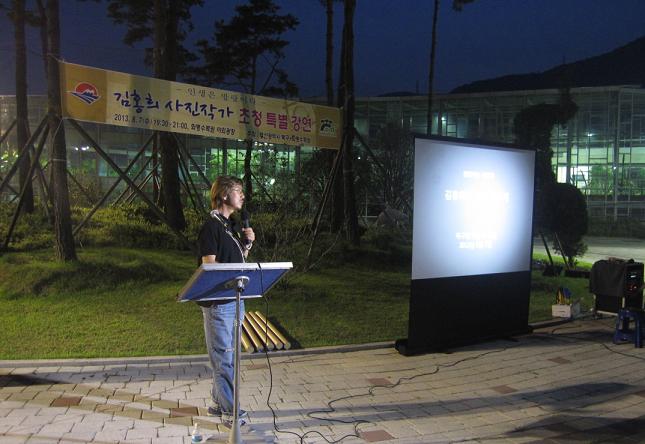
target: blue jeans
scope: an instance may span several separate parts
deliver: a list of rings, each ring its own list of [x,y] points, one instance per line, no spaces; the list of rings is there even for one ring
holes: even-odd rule
[[[223,411],[229,413],[233,412],[234,350],[234,336],[235,328],[234,323],[236,307],[235,302],[220,304],[214,304],[210,307],[201,307],[204,320],[205,338],[210,360],[213,377],[213,384],[211,395],[213,403]],[[240,303],[240,329],[244,314],[244,301]]]

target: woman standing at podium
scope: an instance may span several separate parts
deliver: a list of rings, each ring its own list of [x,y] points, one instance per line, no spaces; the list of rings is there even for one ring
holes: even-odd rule
[[[210,194],[212,211],[202,227],[198,239],[198,251],[202,263],[243,263],[248,254],[256,237],[251,227],[239,229],[230,218],[232,214],[241,210],[244,203],[243,182],[235,176],[219,176],[212,185]],[[212,302],[200,302],[204,320],[205,337],[213,375],[213,384],[211,395],[213,405],[208,408],[208,416],[220,416],[223,422],[232,423],[234,406],[233,395],[234,365],[234,322],[236,309],[235,301],[214,301]],[[242,421],[248,416],[245,410],[240,410],[239,417]],[[244,316],[244,301],[241,301],[241,323]]]

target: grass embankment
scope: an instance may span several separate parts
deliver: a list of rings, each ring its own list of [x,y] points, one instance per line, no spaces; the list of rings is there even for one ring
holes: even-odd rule
[[[105,247],[79,250],[80,262],[63,264],[51,261],[51,250],[26,253],[10,253],[0,257],[0,359],[138,356],[205,353],[200,309],[193,303],[175,303],[175,296],[195,269],[195,260],[188,252],[114,248]],[[296,346],[303,347],[395,340],[407,335],[410,266],[379,265],[378,260],[364,261],[349,261],[344,265],[330,266],[305,273],[292,272],[270,292],[269,318],[291,337]],[[575,297],[583,296],[583,309],[592,305],[586,279],[548,278],[534,271],[530,322],[548,319],[558,286],[565,286],[571,289]],[[266,311],[264,300],[247,301],[247,309]]]

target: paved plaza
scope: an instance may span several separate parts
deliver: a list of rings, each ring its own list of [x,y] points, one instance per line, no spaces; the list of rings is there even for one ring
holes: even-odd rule
[[[245,354],[242,361],[241,407],[249,411],[249,423],[241,428],[246,443],[377,443],[590,443],[645,443],[645,351],[628,344],[613,345],[614,318],[607,317],[539,326],[533,334],[478,344],[445,352],[406,357],[399,355],[389,343],[270,353],[270,366],[264,354]],[[211,382],[206,355],[194,356],[75,360],[0,361],[0,443],[189,443],[192,427],[196,422],[209,443],[227,442],[230,430],[217,419],[206,416]],[[644,243],[631,239],[588,238],[589,251],[583,260],[591,262],[609,256],[645,260]]]
[[[348,347],[287,354],[271,353],[270,368],[264,355],[246,355],[242,361],[242,406],[249,411],[250,422],[241,429],[247,443],[320,443],[337,440],[346,443],[382,442],[411,443],[477,442],[484,443],[645,442],[645,351],[630,344],[612,344],[613,318],[583,320],[536,329],[534,334],[455,349],[448,352],[406,357],[399,355],[390,344],[374,344],[361,350]],[[192,424],[197,423],[210,442],[226,442],[229,430],[216,419],[205,416],[211,382],[206,356],[120,359],[116,360],[0,361],[0,443],[189,443]],[[270,391],[277,429],[266,399]]]

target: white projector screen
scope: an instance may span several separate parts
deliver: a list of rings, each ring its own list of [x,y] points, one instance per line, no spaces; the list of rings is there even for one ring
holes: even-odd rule
[[[412,280],[525,271],[530,270],[534,176],[534,151],[450,141],[416,138],[415,143],[413,240]]]

